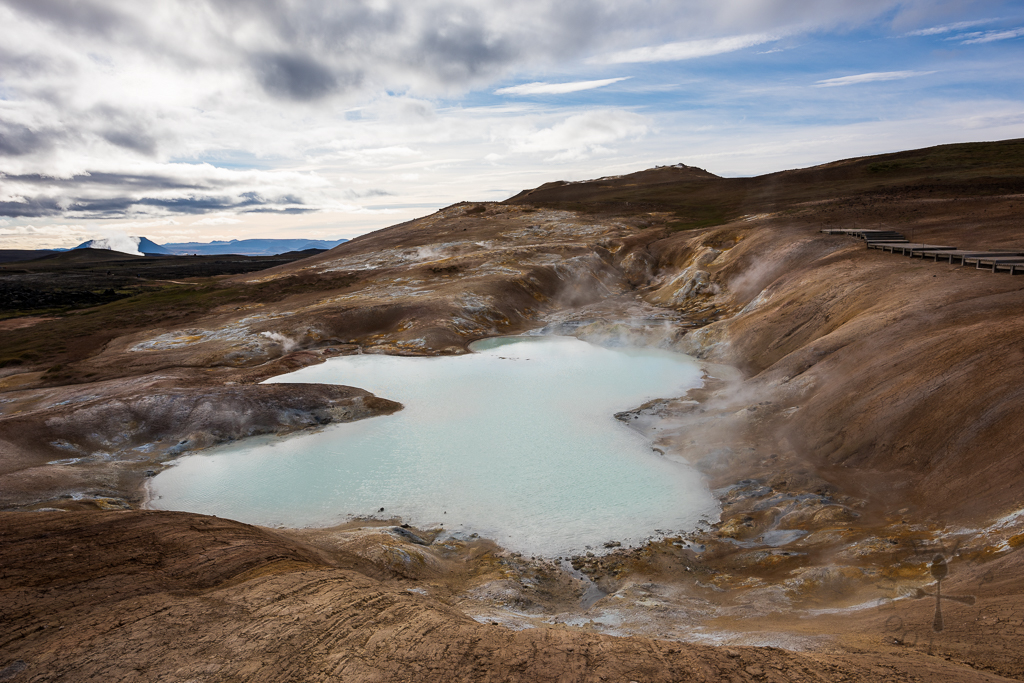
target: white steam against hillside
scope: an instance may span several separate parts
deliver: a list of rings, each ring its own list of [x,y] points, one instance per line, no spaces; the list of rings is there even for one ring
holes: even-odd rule
[[[81,245],[81,248],[88,248],[115,251],[132,255],[141,256],[145,255],[138,249],[142,238],[135,236],[130,236],[122,232],[110,230],[105,235],[105,236],[91,240]]]

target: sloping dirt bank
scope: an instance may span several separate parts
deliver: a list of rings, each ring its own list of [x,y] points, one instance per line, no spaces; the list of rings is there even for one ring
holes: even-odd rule
[[[400,404],[352,387],[328,385],[240,385],[200,388],[175,386],[172,377],[144,377],[128,382],[110,382],[60,390],[58,402],[32,391],[8,394],[8,402],[20,408],[2,419],[3,436],[0,440],[0,506],[31,509],[58,506],[62,509],[113,509],[133,507],[141,503],[141,482],[161,469],[166,461],[190,451],[261,434],[281,434],[300,429],[388,414],[401,408]]]
[[[125,512],[117,513],[0,513],[0,595],[0,668],[4,680],[61,681],[129,680],[364,681],[680,681],[756,680],[785,681],[911,681],[944,676],[963,681],[1005,680],[934,658],[788,652],[769,648],[718,648],[636,638],[615,638],[562,629],[514,631],[498,626],[480,624],[398,583],[376,580],[363,560],[337,552],[328,554],[273,533],[226,520],[181,513]]]
[[[657,401],[619,416],[652,438],[659,449],[697,464],[718,488],[724,504],[721,522],[688,540],[706,546],[686,571],[707,573],[696,581],[723,591],[685,591],[716,606],[711,623],[724,630],[834,635],[970,661],[1012,676],[1024,676],[1024,660],[1011,645],[1024,627],[1020,547],[1024,547],[1024,424],[1020,422],[1024,281],[968,268],[924,262],[871,251],[855,239],[818,235],[817,224],[796,217],[737,223],[698,235],[678,234],[637,247],[622,260],[649,264],[643,299],[684,309],[717,311],[720,319],[674,341],[674,346],[705,359],[739,367],[744,377],[713,380],[687,397]],[[950,241],[949,223],[964,228],[950,243],[972,248],[999,241],[1006,249],[1024,246],[1008,238],[1011,198],[992,202],[990,223],[946,208],[917,228],[919,239],[933,242],[932,231]],[[578,564],[611,593],[628,588],[615,574],[637,564],[635,554],[617,553],[610,558],[582,559]],[[671,584],[684,552],[662,545],[644,559],[654,575]],[[944,605],[945,625],[934,627],[936,557],[946,569],[944,590],[964,599]],[[599,338],[609,322],[577,327],[576,334]],[[685,611],[685,598],[660,599],[679,614]]]
[[[30,364],[4,369],[0,423],[5,495],[19,508],[57,507],[71,512],[3,514],[3,575],[0,680],[139,678],[353,680],[843,680],[987,680],[1024,676],[1017,644],[1024,628],[1022,476],[1020,405],[1022,280],[868,251],[856,240],[818,234],[819,226],[893,219],[916,239],[974,247],[1024,248],[1018,231],[1021,197],[997,193],[988,182],[985,196],[939,197],[929,189],[798,203],[707,229],[681,231],[659,211],[600,217],[542,205],[462,205],[362,238],[302,263],[195,288],[204,306],[167,316],[155,307],[150,328],[131,327],[56,366]],[[150,456],[137,448],[156,443],[197,447],[259,429],[315,428],[330,397],[315,392],[288,409],[280,396],[245,422],[258,380],[343,353],[380,352],[422,355],[461,353],[474,338],[541,329],[609,343],[647,343],[688,351],[710,362],[706,386],[683,397],[666,397],[618,416],[650,437],[665,457],[686,459],[703,470],[723,502],[723,519],[688,537],[570,559],[598,591],[545,560],[517,557],[492,547],[454,544],[423,530],[269,531],[194,515],[140,512],[83,513],[82,508],[130,506]],[[85,334],[117,317],[104,308],[3,333],[5,342],[30,347],[34,335]],[[191,416],[209,395],[224,401],[227,423],[213,428],[184,419],[135,429],[151,396],[170,413]],[[939,630],[934,615],[938,592],[948,596]],[[34,488],[28,474],[44,469],[54,476]],[[475,623],[464,614],[526,630]],[[358,395],[336,387],[341,405]]]
[[[736,365],[750,376],[742,389],[750,393],[748,406],[757,406],[757,396],[771,397],[773,406],[758,408],[772,417],[753,416],[775,431],[781,448],[818,457],[823,473],[847,487],[869,486],[872,498],[885,499],[888,513],[904,507],[940,521],[962,523],[1019,509],[1024,468],[1019,445],[1024,439],[1024,424],[1018,419],[1024,393],[1024,350],[1019,341],[1024,331],[1024,282],[974,269],[922,261],[866,250],[863,243],[851,238],[816,236],[804,227],[778,222],[743,234],[739,244],[704,267],[721,290],[710,298],[740,313],[691,333],[684,346],[700,357]],[[703,244],[717,240],[714,234],[694,241]]]

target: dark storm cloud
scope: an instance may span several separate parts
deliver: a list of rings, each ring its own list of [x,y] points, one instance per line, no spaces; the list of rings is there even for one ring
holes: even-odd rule
[[[326,66],[304,55],[276,53],[278,54],[261,54],[253,56],[253,65],[260,83],[268,94],[297,101],[310,101],[322,98],[335,91],[343,91],[360,84],[362,77],[360,73],[341,69],[337,74]]]
[[[367,198],[376,197],[393,196],[393,193],[385,190],[377,189],[369,189],[371,190],[359,191],[350,191],[349,194],[352,198]]]
[[[7,175],[0,174],[0,185],[7,183],[15,183],[36,186],[58,187],[64,190],[79,189],[91,186],[105,186],[128,189],[132,191],[189,190],[198,189],[197,183],[180,180],[167,176],[152,174],[129,174],[94,172],[87,174],[79,174],[66,178],[56,178],[39,174]],[[217,184],[208,182],[203,184],[203,189],[209,189]]]
[[[768,27],[789,21],[825,22],[843,14],[871,14],[893,6],[896,0],[863,0],[858,9],[838,11],[827,0],[723,0],[722,5],[685,0],[641,0],[629,4],[598,0],[523,0],[515,4],[490,0],[419,0],[412,2],[369,0],[293,0],[164,0],[158,3],[159,12],[146,12],[144,5],[122,0],[0,0],[24,18],[53,27],[56,34],[69,34],[93,39],[81,52],[103,69],[116,65],[103,62],[114,52],[126,48],[133,60],[172,63],[187,71],[229,73],[243,66],[248,77],[273,99],[309,104],[338,94],[353,98],[376,91],[433,93],[474,87],[516,69],[630,45],[677,39],[699,25],[712,32]],[[123,148],[152,156],[160,146],[159,136],[104,132],[100,136]],[[17,58],[32,60],[31,54],[41,51],[31,50]],[[173,18],[169,24],[153,17]],[[62,118],[75,125],[74,115]],[[79,64],[86,71],[97,65]]]
[[[334,3],[304,3],[286,8],[277,3],[259,3],[261,15],[253,17],[251,6],[244,10],[233,2],[217,7],[222,13],[228,11],[237,20],[257,26],[277,43],[291,46],[293,51],[254,54],[250,58],[256,78],[265,91],[272,96],[302,102],[317,100],[332,94],[355,91],[364,84],[367,72],[396,81],[392,87],[423,79],[448,86],[465,85],[484,76],[497,73],[515,62],[521,56],[514,44],[534,42],[529,35],[508,36],[488,25],[485,15],[456,3],[439,2],[401,11],[396,7],[373,8],[366,2]],[[246,19],[240,15],[242,11],[250,12]]]
[[[96,134],[110,143],[127,150],[133,151],[143,156],[153,157],[158,151],[158,140],[151,130],[152,125],[145,114],[102,103],[84,113],[84,118],[92,123],[96,130]]]
[[[27,77],[36,77],[47,72],[51,72],[58,68],[56,61],[43,54],[19,54],[8,49],[0,44],[0,74],[8,75],[18,74]]]
[[[21,202],[0,201],[0,216],[13,217],[37,217],[70,216],[87,219],[114,219],[134,215],[146,208],[157,208],[173,214],[194,215],[224,211],[268,213],[303,213],[316,211],[316,207],[305,207],[301,199],[294,196],[271,198],[264,197],[257,193],[244,193],[239,197],[223,196],[192,196],[166,199],[150,197],[133,198],[117,197],[94,199],[79,197],[33,197]]]
[[[103,138],[112,144],[125,149],[133,151],[146,156],[154,156],[157,150],[157,140],[151,136],[121,129],[111,129],[100,133]]]
[[[461,129],[455,122],[473,119],[444,104],[497,79],[571,70],[597,56],[686,41],[762,35],[795,35],[894,20],[916,11],[925,22],[929,9],[967,7],[967,0],[861,0],[855,4],[825,0],[471,0],[9,0],[0,0],[0,202],[0,216],[101,216],[219,211],[300,212],[334,207],[375,195],[332,186],[339,170],[324,165],[351,159],[353,169],[382,167],[408,155],[426,163],[425,151],[470,140],[505,140],[504,131]],[[522,135],[507,137],[516,154],[581,154],[644,130],[642,122],[613,114],[592,118],[574,116],[561,123],[528,122]],[[228,169],[179,160],[244,159]]]
[[[331,53],[351,45],[354,38],[364,37],[372,40],[381,35],[397,35],[407,26],[405,19],[418,8],[406,5],[375,6],[364,0],[350,0],[343,2],[302,1],[291,3],[284,3],[277,0],[217,0],[209,6],[227,25],[245,25],[258,27],[261,32],[274,35],[282,44],[314,50],[318,53]]]
[[[302,212],[315,211],[304,198],[294,193],[277,194],[248,190],[217,189],[219,185],[227,185],[223,180],[211,179],[191,182],[161,175],[94,173],[77,175],[64,179],[35,174],[17,175],[0,175],[0,190],[14,187],[23,201],[0,201],[0,216],[17,217],[73,216],[77,218],[118,218],[141,213],[151,213],[150,209],[162,209],[163,213],[191,215],[222,211],[245,212]]]
[[[0,216],[13,217],[44,217],[61,215],[62,209],[59,203],[56,199],[48,197],[34,197],[19,202],[11,201],[0,201]]]
[[[144,114],[129,112],[108,105],[100,105],[84,112],[68,112],[64,117],[67,121],[66,127],[61,129],[50,127],[31,128],[19,123],[0,121],[0,158],[44,154],[62,145],[66,146],[79,142],[89,135],[95,135],[114,145],[134,152],[142,156],[154,156],[158,148],[158,138],[150,131],[151,125]],[[57,96],[48,100],[54,106],[60,106],[63,100]]]
[[[442,17],[425,31],[419,43],[412,52],[415,60],[423,64],[444,83],[458,83],[493,72],[517,59],[519,52],[507,38],[491,38],[477,16]]]
[[[280,209],[274,208],[260,208],[248,210],[244,213],[268,214],[297,215],[312,213],[316,212],[318,209],[310,208],[289,207]]]
[[[95,212],[101,209],[108,217],[111,212],[124,214],[139,206],[156,207],[180,214],[201,214],[210,212],[233,211],[243,213],[304,213],[316,211],[316,207],[305,207],[303,199],[293,194],[270,198],[256,192],[245,192],[236,197],[215,196],[195,197],[185,197],[172,199],[144,198],[124,206],[101,207],[97,204],[83,207],[83,210]]]
[[[19,157],[49,151],[59,142],[67,138],[63,132],[51,130],[34,130],[19,124],[0,121],[0,157]]]
[[[125,207],[108,209],[117,211],[126,212],[134,206],[145,206],[166,209],[174,213],[187,214],[198,214],[217,211],[256,209],[283,210],[289,205],[300,204],[304,203],[298,198],[293,196],[288,196],[273,198],[267,198],[256,192],[246,192],[237,197],[217,196],[193,196],[169,199],[153,198],[143,198],[135,201]],[[92,206],[87,208],[92,211]]]
[[[157,3],[162,12],[146,12],[146,4],[119,0],[0,0],[23,17],[52,25],[62,32],[130,45],[144,57],[169,57],[180,65],[231,70],[243,63],[263,90],[272,97],[302,102],[316,101],[334,93],[349,93],[368,83],[393,91],[431,84],[471,87],[511,69],[585,55],[592,50],[609,51],[709,35],[771,31],[787,26],[827,26],[858,21],[887,12],[902,16],[920,7],[957,5],[965,0],[866,0],[840,7],[832,0],[722,0],[716,4],[692,0],[638,0],[626,3],[603,0],[521,0],[515,4],[500,0],[344,0],[167,0]],[[153,17],[182,19],[169,25]]]
[[[139,29],[136,21],[130,16],[110,8],[111,3],[93,2],[86,0],[0,0],[0,4],[6,5],[37,20],[55,24],[66,30],[84,33],[91,33],[109,36],[117,30],[130,31]]]

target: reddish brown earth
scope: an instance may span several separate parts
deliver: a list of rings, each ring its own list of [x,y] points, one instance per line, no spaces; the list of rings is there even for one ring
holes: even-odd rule
[[[278,534],[234,522],[184,513],[125,512],[117,513],[7,513],[0,515],[3,600],[1,646],[5,659],[4,680],[59,681],[126,680],[479,681],[706,681],[729,680],[802,681],[908,681],[948,676],[957,680],[994,681],[1006,679],[962,667],[941,658],[905,654],[793,653],[771,648],[719,648],[640,638],[617,638],[555,628],[518,631],[478,623],[441,603],[407,590],[412,584],[376,578],[374,568],[357,557],[300,544]]]
[[[0,369],[0,503],[13,511],[0,515],[0,680],[637,680],[999,680],[1024,678],[1024,555],[1024,423],[1020,420],[1024,379],[1024,279],[869,251],[857,239],[819,234],[819,228],[884,225],[924,242],[1023,250],[1024,158],[1019,141],[909,152],[750,179],[722,179],[691,169],[662,169],[588,183],[547,185],[502,204],[464,204],[354,240],[320,256],[271,270],[197,284],[163,299],[140,297],[1,333],[0,342],[27,361]],[[690,353],[707,362],[705,386],[684,397],[666,397],[617,416],[651,438],[658,451],[696,464],[723,502],[722,520],[689,536],[572,560],[575,576],[545,558],[522,558],[482,541],[468,544],[378,521],[325,530],[270,530],[184,513],[95,511],[137,507],[144,475],[180,452],[255,433],[283,432],[394,410],[394,404],[351,388],[255,384],[265,378],[346,353],[459,354],[476,338],[532,330],[571,334],[602,343],[653,344]],[[941,624],[934,617],[938,566],[945,568]],[[606,595],[593,604],[583,598],[591,581]],[[66,347],[50,349],[39,340],[64,336]]]

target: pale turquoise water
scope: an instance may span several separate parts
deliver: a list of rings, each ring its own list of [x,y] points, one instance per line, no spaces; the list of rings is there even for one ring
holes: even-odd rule
[[[608,541],[639,542],[657,531],[694,529],[701,516],[717,517],[718,506],[698,473],[651,450],[649,442],[613,417],[613,413],[633,408],[652,398],[678,396],[700,383],[701,370],[689,357],[661,350],[601,347],[567,337],[513,337],[480,341],[467,356],[426,358],[367,355],[341,357],[269,381],[348,384],[405,404],[398,414],[328,427],[318,432],[238,443],[185,457],[153,479],[151,507],[202,512],[264,525],[327,526],[354,516],[398,516],[419,527],[441,524],[455,533],[478,533],[516,551],[547,556],[574,554]]]

